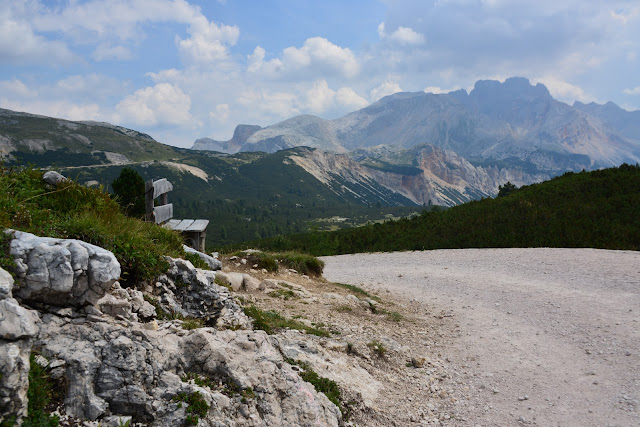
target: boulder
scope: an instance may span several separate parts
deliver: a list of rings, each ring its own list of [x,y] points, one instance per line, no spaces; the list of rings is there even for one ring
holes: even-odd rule
[[[49,171],[43,174],[43,181],[48,184],[53,186],[57,186],[58,183],[68,180],[68,179],[59,173],[55,171]]]
[[[60,306],[80,308],[86,305],[94,305],[119,278],[121,270],[118,262],[112,253],[102,248],[78,240],[41,237],[21,231],[8,230],[13,236],[10,246],[10,252],[16,264],[16,273],[22,284],[14,293],[21,301]]]

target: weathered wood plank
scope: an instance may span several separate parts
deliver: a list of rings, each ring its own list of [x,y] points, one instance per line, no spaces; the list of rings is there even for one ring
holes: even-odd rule
[[[187,231],[191,231],[200,232],[205,231],[209,223],[209,220],[201,219],[197,220],[195,220],[189,227],[184,230]]]
[[[173,206],[174,205],[170,204],[154,207],[154,211],[155,223],[158,224],[165,222],[173,217]]]
[[[163,224],[163,227],[173,230],[175,226],[179,224],[182,221],[177,219],[172,219],[167,222],[168,223]]]
[[[176,231],[184,231],[195,221],[191,219],[185,219],[183,220],[173,228]]]
[[[145,221],[153,221],[153,215],[154,199],[153,195],[154,191],[153,182],[154,181],[150,180],[145,182]]]
[[[161,195],[173,190],[173,185],[165,178],[161,179],[153,182],[154,191],[154,195],[153,197],[154,199],[160,196]]]

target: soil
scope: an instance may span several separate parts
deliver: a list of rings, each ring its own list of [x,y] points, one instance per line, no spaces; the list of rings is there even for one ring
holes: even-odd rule
[[[407,319],[394,325],[384,321],[374,327],[377,333],[391,335],[408,348],[403,357],[419,355],[438,364],[438,372],[445,376],[438,384],[443,393],[421,393],[428,377],[422,368],[403,368],[393,361],[380,374],[397,373],[399,380],[386,382],[383,398],[392,400],[378,408],[388,416],[380,418],[382,424],[435,423],[434,417],[443,425],[498,426],[530,425],[551,426],[640,426],[640,252],[585,249],[540,249],[440,250],[436,251],[348,255],[325,258],[324,276],[329,281],[350,283],[380,294],[394,304]],[[429,402],[438,404],[433,418],[428,411]],[[368,420],[358,419],[366,425]]]

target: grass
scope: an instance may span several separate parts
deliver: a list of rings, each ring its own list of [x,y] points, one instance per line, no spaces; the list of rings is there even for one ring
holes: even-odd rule
[[[298,366],[303,369],[300,373],[300,377],[314,386],[315,390],[322,393],[333,403],[338,407],[343,415],[343,419],[347,420],[345,416],[346,412],[342,406],[341,397],[341,392],[336,382],[327,378],[319,376],[311,367],[308,363],[298,360],[286,359],[287,363]]]
[[[69,180],[58,184],[57,188],[50,188],[42,180],[43,171],[32,169],[8,169],[0,165],[0,229],[9,228],[49,237],[81,240],[96,245],[113,252],[121,265],[122,275],[120,282],[126,286],[132,286],[144,280],[150,280],[165,272],[169,265],[163,256],[184,257],[182,238],[178,233],[123,215],[117,203],[101,188],[88,188]],[[0,267],[12,269],[2,257]]]
[[[281,298],[285,300],[294,299],[298,297],[294,291],[290,289],[279,289],[268,293],[269,296],[276,298]]]
[[[187,415],[184,423],[188,426],[197,426],[200,417],[204,417],[207,413],[210,407],[199,392],[196,391],[192,393],[185,393],[183,392],[179,393],[172,398],[173,401],[182,402],[188,404],[186,411]]]
[[[233,253],[233,255],[244,258],[252,265],[257,265],[258,268],[265,269],[270,272],[275,272],[279,271],[279,266],[283,266],[287,268],[296,270],[299,273],[318,277],[322,275],[324,266],[324,262],[314,256],[298,252],[287,252],[277,253],[257,252],[249,253],[241,251]]]
[[[306,333],[327,338],[330,334],[330,332],[322,328],[310,327],[296,320],[286,318],[274,311],[265,311],[260,309],[254,305],[244,308],[245,314],[253,319],[253,326],[254,330],[263,330],[269,335],[276,333],[278,329],[294,329],[306,332]]]
[[[377,340],[373,340],[366,345],[375,352],[378,356],[379,357],[384,357],[387,352],[387,350],[384,344]]]
[[[46,367],[42,366],[36,362],[36,353],[32,352],[30,356],[29,387],[27,392],[28,402],[28,414],[27,418],[23,420],[22,427],[55,427],[59,425],[59,418],[55,415],[51,415],[47,412],[47,408],[52,400],[57,400],[61,398],[57,389],[56,384],[51,378]]]
[[[211,269],[209,265],[201,258],[197,254],[191,253],[187,253],[185,252],[183,259],[190,261],[195,268],[203,269],[205,270],[209,270]]]
[[[204,327],[204,323],[201,319],[195,318],[190,317],[185,319],[182,324],[182,328],[186,330],[191,330],[200,328]]]
[[[369,293],[363,289],[355,285],[340,283],[334,283],[334,285],[342,288],[348,290],[354,294],[355,294],[366,297],[375,301],[381,301],[381,299],[377,296],[373,295]]]

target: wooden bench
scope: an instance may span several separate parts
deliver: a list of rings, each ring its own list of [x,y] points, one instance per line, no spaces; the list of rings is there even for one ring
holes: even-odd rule
[[[200,219],[196,220],[188,219],[181,220],[173,219],[173,204],[168,203],[168,192],[173,191],[173,185],[165,178],[156,181],[150,180],[145,183],[145,202],[146,212],[145,219],[173,230],[178,231],[185,236],[185,244],[201,252],[205,251],[206,230],[210,220]],[[159,198],[159,203],[155,207],[155,199]]]

